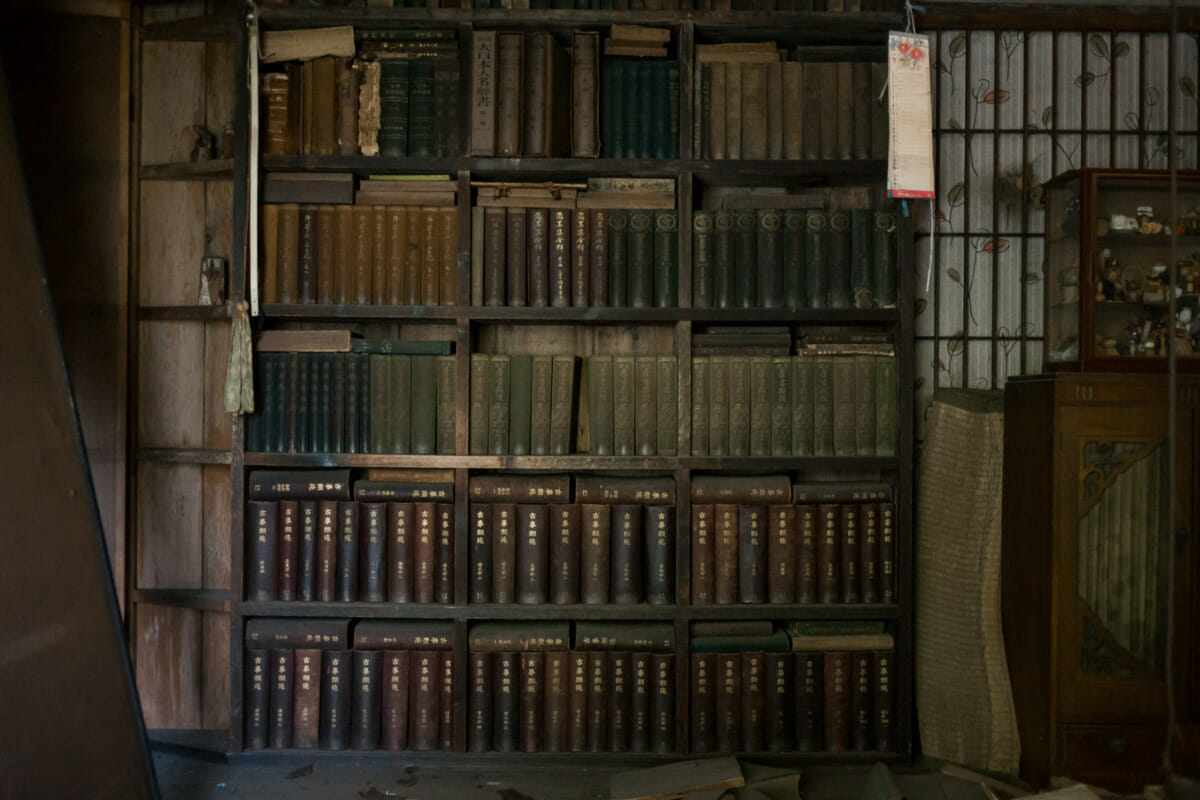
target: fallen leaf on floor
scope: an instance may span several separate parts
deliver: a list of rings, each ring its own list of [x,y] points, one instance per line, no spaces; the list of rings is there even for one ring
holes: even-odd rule
[[[502,800],[534,800],[533,798],[510,788],[505,788],[507,789],[497,790]]]
[[[310,776],[314,770],[313,764],[310,764],[299,768],[286,775],[288,780]]]

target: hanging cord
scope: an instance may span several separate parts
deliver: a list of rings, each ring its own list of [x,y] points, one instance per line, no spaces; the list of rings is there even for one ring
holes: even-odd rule
[[[1168,127],[1169,217],[1169,249],[1168,320],[1167,355],[1168,377],[1167,383],[1168,399],[1167,442],[1168,472],[1168,521],[1166,631],[1165,654],[1165,687],[1167,707],[1167,732],[1163,755],[1164,788],[1166,800],[1173,800],[1175,794],[1172,752],[1176,721],[1175,692],[1174,636],[1176,591],[1175,578],[1175,556],[1178,542],[1175,514],[1177,489],[1176,482],[1176,445],[1177,381],[1175,337],[1176,327],[1176,289],[1180,282],[1177,270],[1177,234],[1175,225],[1178,218],[1176,132],[1177,86],[1177,41],[1178,33],[1177,0],[1170,0],[1168,59],[1168,100],[1167,105]]]

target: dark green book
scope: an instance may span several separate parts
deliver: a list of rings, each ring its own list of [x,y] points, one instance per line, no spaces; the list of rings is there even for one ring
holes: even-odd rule
[[[653,211],[654,224],[653,247],[653,291],[654,307],[669,308],[677,306],[678,267],[678,215],[674,209]]]
[[[793,310],[807,308],[805,261],[805,245],[806,212],[798,209],[790,209],[783,212],[783,269],[784,307]]]
[[[709,308],[713,306],[713,298],[714,218],[713,212],[696,211],[693,215],[692,248],[692,307],[697,308]]]
[[[896,456],[898,428],[898,382],[896,357],[890,356],[875,356],[875,386],[876,420],[875,430],[876,438],[874,456]]]
[[[635,308],[651,308],[654,304],[654,217],[653,212],[645,210],[629,211],[629,225],[627,237],[628,305]]]
[[[651,133],[651,155],[655,158],[667,158],[671,156],[670,73],[670,64],[665,61],[646,62],[644,69],[650,73],[652,84],[651,90],[652,94],[651,107],[657,112],[652,116]]]
[[[324,421],[322,431],[323,441],[328,444],[323,452],[343,453],[348,452],[345,435],[349,405],[349,390],[347,378],[347,361],[353,357],[343,353],[327,354],[327,361],[330,372],[329,390],[332,409],[332,414]]]
[[[674,158],[679,158],[680,154],[679,148],[680,136],[680,67],[677,61],[667,62],[668,76],[668,98],[667,102],[668,114],[668,131],[669,141],[667,151],[667,157]]]
[[[371,371],[369,365],[369,356],[359,356],[358,378],[359,382],[358,397],[358,426],[359,448],[358,452],[365,453],[369,452],[369,445],[371,433],[371,402],[372,394]]]
[[[635,414],[635,368],[633,356],[613,356],[613,451],[615,455],[623,456],[636,455]]]
[[[736,259],[735,255],[734,216],[730,211],[717,211],[714,215],[713,291],[713,305],[717,308],[731,308],[735,306],[735,271]]]
[[[415,453],[412,432],[415,427],[412,421],[412,409],[415,392],[412,364],[413,356],[382,356],[387,360],[390,376],[390,384],[388,388],[390,427],[390,440],[389,449],[383,452],[398,453]]]
[[[875,213],[871,246],[872,269],[871,287],[875,304],[880,307],[894,307],[897,301],[896,289],[898,265],[896,249],[896,230],[898,219],[893,211],[881,211]]]
[[[862,309],[877,307],[873,292],[873,260],[872,256],[873,230],[873,212],[868,209],[854,209],[849,212],[850,218],[850,289],[853,308]]]
[[[574,356],[554,356],[552,366],[550,437],[550,450],[552,455],[565,455],[573,452],[576,423],[577,398],[579,387],[578,359]]]
[[[829,356],[810,357],[812,364],[812,415],[813,449],[811,455],[822,457],[834,456],[834,357]]]
[[[750,360],[745,358],[731,357],[729,361],[729,400],[728,404],[729,456],[750,456],[750,411],[751,391]]]
[[[533,360],[532,355],[512,355],[510,363],[510,401],[509,452],[513,455],[528,455],[531,451],[532,382]]]
[[[438,356],[437,361],[437,453],[443,455],[455,455],[456,419],[456,359],[452,356]]]
[[[634,415],[635,419],[635,440],[637,455],[655,455],[657,441],[657,422],[656,361],[654,356],[636,356],[635,361]]]
[[[784,356],[771,357],[771,390],[770,455],[777,456],[793,455],[792,447],[793,431],[793,399],[791,358]]]
[[[391,391],[392,377],[389,356],[369,356],[370,378],[370,452],[378,454],[391,452],[393,439],[391,420]]]
[[[730,361],[728,356],[714,356],[710,358],[709,429],[709,455],[724,456],[730,454],[729,416],[730,402]]]
[[[360,376],[360,370],[366,371],[364,362],[367,357],[359,354],[351,353],[345,355],[345,409],[344,450],[339,452],[358,453],[362,451],[359,433],[361,429],[359,408],[360,404],[359,394],[361,381]]]
[[[757,307],[777,309],[785,306],[785,292],[784,281],[782,219],[781,214],[778,210],[766,209],[757,212]]]
[[[491,355],[489,359],[489,369],[488,444],[488,453],[492,455],[505,455],[510,453],[510,356],[502,355]]]
[[[709,401],[710,391],[710,357],[694,357],[692,361],[691,438],[691,455],[709,455],[709,435],[710,413]]]
[[[854,363],[855,425],[856,454],[860,456],[876,456],[876,437],[877,414],[875,391],[875,380],[876,376],[875,355],[856,355],[852,357]]]
[[[828,270],[829,277],[828,290],[828,307],[838,309],[852,308],[851,282],[852,262],[850,213],[844,210],[830,210],[828,214],[827,240]]]
[[[857,441],[856,432],[855,365],[854,358],[850,356],[837,356],[833,359],[833,409],[834,455],[840,457],[857,455]]]
[[[802,86],[803,108],[802,129],[802,146],[803,158],[807,160],[816,160],[822,158],[821,143],[822,106],[821,87],[824,77],[822,64],[815,62],[806,62],[803,67]],[[835,110],[830,106],[828,113],[835,114]]]
[[[469,454],[474,455],[483,455],[488,453],[489,392],[489,357],[485,354],[471,354],[469,428]]]
[[[445,157],[457,156],[460,150],[459,139],[459,114],[458,89],[460,82],[460,69],[457,54],[437,56],[435,60],[434,106],[435,120],[435,134],[438,156]]]
[[[530,451],[532,455],[550,455],[550,425],[552,401],[552,357],[547,355],[533,356],[531,390]]]
[[[749,455],[754,456],[771,456],[771,433],[773,389],[771,359],[767,356],[755,356],[750,359]]]
[[[434,102],[435,63],[433,58],[425,57],[412,60],[409,67],[408,146],[408,155],[430,157],[436,154]]]
[[[314,362],[320,355],[315,353],[300,353],[297,362],[297,388],[296,405],[297,411],[296,434],[296,452],[317,452],[315,445],[319,438],[315,430],[319,425],[319,416],[310,412],[316,392],[314,391],[319,375],[319,369]]]
[[[617,96],[622,98],[624,107],[622,133],[624,141],[622,157],[633,158],[646,157],[640,149],[641,141],[639,130],[643,118],[639,102],[638,89],[640,63],[626,60],[623,67],[623,79]]]
[[[605,355],[592,355],[587,358],[588,412],[589,434],[590,439],[589,452],[593,455],[612,455],[614,451],[613,378],[613,357]]]
[[[284,359],[280,383],[281,387],[280,398],[280,450],[284,452],[295,452],[296,436],[298,381],[298,363],[300,353],[286,353]]]
[[[734,308],[754,308],[758,301],[757,217],[753,210],[741,210],[734,213]]]
[[[662,109],[656,113],[655,104],[658,94],[655,89],[656,80],[655,71],[657,64],[653,62],[642,61],[636,63],[637,72],[636,87],[638,112],[637,131],[637,147],[633,157],[644,158],[655,158],[654,135],[655,120],[667,111]]]
[[[671,355],[661,355],[656,357],[656,455],[675,455],[677,451],[678,430],[679,426],[677,396],[676,357]]]
[[[412,356],[411,451],[417,454],[436,454],[437,447],[437,356]]]
[[[805,264],[805,291],[808,308],[820,309],[829,307],[830,264],[828,249],[828,214],[825,210],[809,209],[806,215],[806,227],[804,239]]]
[[[605,156],[615,158],[626,158],[625,117],[625,62],[615,59],[608,59],[605,63],[605,90],[601,97],[603,123],[605,136],[604,141]]]
[[[614,209],[608,215],[609,238],[608,243],[608,305],[614,307],[624,307],[628,305],[628,250],[627,245],[629,218],[629,211]]]
[[[410,61],[406,59],[388,59],[381,62],[380,85],[380,124],[378,140],[381,156],[403,156],[408,154],[409,115]]]

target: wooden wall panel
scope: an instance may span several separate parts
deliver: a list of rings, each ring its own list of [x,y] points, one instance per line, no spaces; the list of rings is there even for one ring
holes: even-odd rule
[[[143,164],[156,164],[189,161],[194,141],[193,125],[204,124],[205,74],[204,66],[205,48],[204,43],[146,42],[142,48],[142,94],[141,159]]]
[[[200,263],[205,251],[205,192],[203,184],[192,182],[171,182],[150,181],[142,183],[139,261],[139,300],[142,305],[195,305],[198,297]]]
[[[201,639],[201,612],[191,610],[142,604],[137,613],[136,676],[145,724],[148,729],[165,728],[200,728],[202,723],[201,703],[202,653],[198,645]]]
[[[222,465],[203,466],[203,491],[202,495],[204,515],[203,520],[203,587],[210,589],[228,589],[230,577],[230,543],[231,507],[230,467]]]
[[[138,442],[141,447],[171,447],[198,448],[204,446],[204,412],[206,387],[203,374],[205,337],[203,323],[143,322],[139,325],[138,424]]]
[[[211,729],[227,728],[229,724],[230,616],[224,612],[202,612],[202,668],[203,672],[200,727]]]
[[[201,487],[201,467],[197,465],[144,463],[138,467],[138,564],[139,588],[200,588],[203,584],[203,499]]]
[[[235,45],[231,43],[209,43],[207,47],[206,127],[220,138],[227,126],[231,128],[233,123],[235,99],[233,88],[236,84],[237,58]]]

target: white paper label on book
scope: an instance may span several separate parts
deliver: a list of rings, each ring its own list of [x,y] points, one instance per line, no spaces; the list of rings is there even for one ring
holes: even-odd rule
[[[889,117],[888,186],[889,196],[896,198],[933,198],[935,194],[932,131],[930,41],[927,35],[891,31],[889,35],[888,52],[888,95]]]

